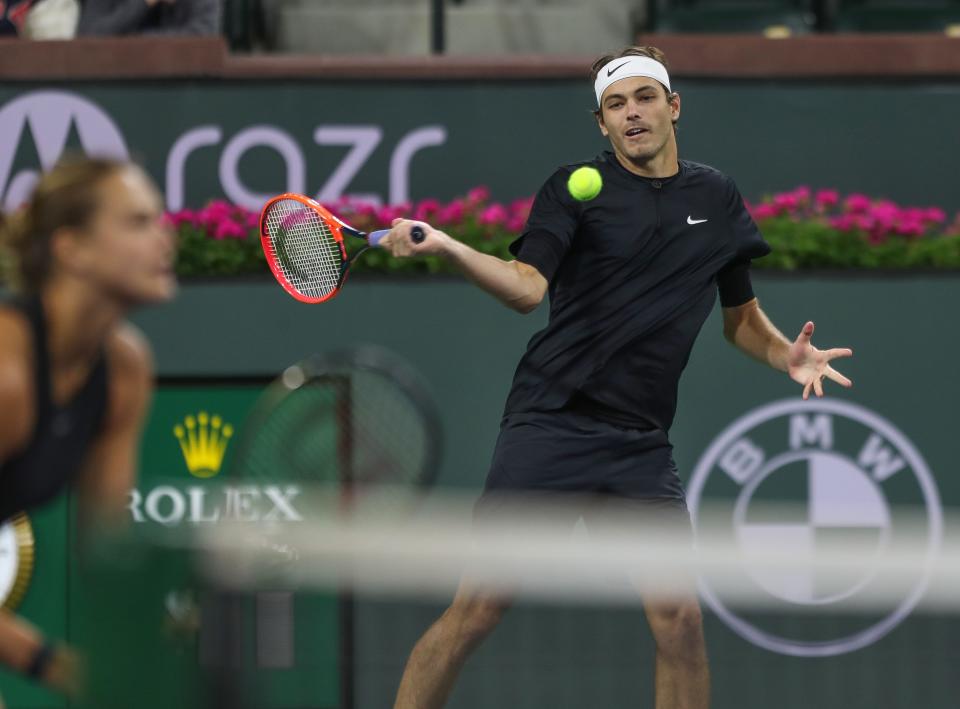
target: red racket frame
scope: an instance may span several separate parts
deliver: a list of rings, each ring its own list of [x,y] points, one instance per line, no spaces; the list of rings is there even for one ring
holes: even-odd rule
[[[338,294],[345,280],[345,275],[341,277],[340,284],[325,296],[318,298],[304,295],[300,293],[289,283],[276,259],[272,248],[267,248],[270,244],[270,237],[266,230],[265,217],[269,210],[275,203],[285,200],[293,200],[314,211],[324,222],[330,230],[339,248],[344,264],[348,259],[342,231],[345,228],[357,235],[362,235],[362,232],[358,232],[341,221],[322,205],[318,202],[306,196],[294,193],[285,193],[270,199],[264,206],[261,212],[259,225],[261,244],[268,264],[275,278],[287,293],[299,301],[312,304],[320,303],[330,300]]]

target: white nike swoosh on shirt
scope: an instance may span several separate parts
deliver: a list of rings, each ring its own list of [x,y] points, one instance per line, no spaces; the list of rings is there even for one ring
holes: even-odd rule
[[[703,223],[708,221],[708,219],[702,219],[696,220],[691,217],[693,216],[688,216],[687,221],[688,225],[695,225]]]

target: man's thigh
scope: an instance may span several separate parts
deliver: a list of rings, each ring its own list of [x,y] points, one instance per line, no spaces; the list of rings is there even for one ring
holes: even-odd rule
[[[675,498],[652,498],[636,499],[605,495],[586,508],[583,517],[590,539],[590,543],[598,546],[598,551],[608,544],[624,551],[622,578],[624,582],[630,584],[644,600],[645,606],[662,605],[667,608],[676,605],[697,604],[697,580],[691,519],[684,500]]]

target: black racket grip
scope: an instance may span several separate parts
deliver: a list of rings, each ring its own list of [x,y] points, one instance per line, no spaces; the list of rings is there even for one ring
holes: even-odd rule
[[[426,234],[423,228],[419,225],[415,225],[411,228],[410,235],[411,238],[414,243],[419,244],[423,242],[426,238]]]

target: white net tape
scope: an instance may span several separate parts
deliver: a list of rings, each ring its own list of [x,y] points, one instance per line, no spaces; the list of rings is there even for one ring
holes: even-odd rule
[[[362,499],[349,516],[337,510],[336,493],[304,491],[298,505],[313,512],[294,524],[270,525],[226,522],[200,529],[192,542],[203,550],[205,570],[221,585],[252,589],[264,585],[322,589],[346,587],[395,595],[450,597],[465,576],[489,592],[548,600],[631,603],[640,595],[688,594],[696,587],[720,603],[758,608],[843,612],[886,612],[909,605],[936,611],[960,608],[960,524],[948,522],[935,540],[925,519],[909,510],[898,510],[900,530],[895,543],[867,555],[860,539],[828,538],[799,555],[772,537],[767,545],[708,533],[716,517],[708,506],[698,510],[696,544],[682,525],[664,526],[626,508],[609,513],[600,525],[578,523],[570,506],[523,498],[489,524],[474,521],[473,500],[451,495],[435,495],[414,513],[397,504],[398,491]],[[817,599],[810,589],[826,589]]]

